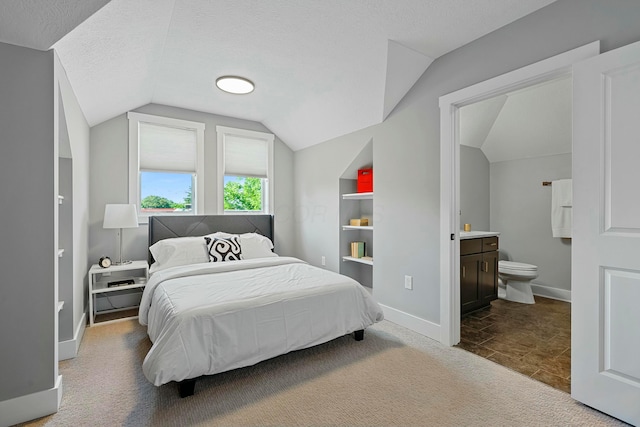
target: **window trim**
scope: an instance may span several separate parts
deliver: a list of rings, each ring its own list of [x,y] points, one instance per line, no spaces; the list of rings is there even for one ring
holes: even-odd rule
[[[217,139],[217,186],[218,190],[217,203],[217,210],[219,214],[272,214],[274,210],[274,142],[275,138],[274,134],[263,132],[248,130],[217,125],[216,127]],[[255,211],[251,212],[243,211],[224,211],[224,180],[225,174],[224,167],[225,163],[224,152],[224,143],[226,135],[232,135],[236,136],[263,140],[267,142],[267,186],[267,193],[266,208],[261,211]]]
[[[191,212],[195,215],[200,215],[204,214],[204,196],[205,192],[204,165],[204,135],[205,125],[204,123],[134,112],[128,112],[127,116],[129,123],[129,204],[135,204],[138,210],[138,222],[144,224],[148,223],[148,219],[149,215],[142,212],[140,206],[139,127],[140,122],[163,126],[187,129],[196,131],[196,166],[194,183],[194,187],[191,194],[196,196],[192,201],[193,207]],[[175,171],[167,170],[170,173]]]

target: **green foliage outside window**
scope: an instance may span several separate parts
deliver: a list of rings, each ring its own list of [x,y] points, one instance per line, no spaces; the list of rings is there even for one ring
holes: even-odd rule
[[[262,211],[262,180],[259,178],[245,177],[226,177],[231,179],[224,185],[224,210]]]
[[[245,177],[227,177],[227,181],[224,187],[224,210],[251,211],[262,211],[262,180],[259,178]],[[141,200],[141,209],[166,209],[187,210],[191,209],[192,195],[192,187],[190,186],[186,194],[182,203],[176,202],[164,197],[155,195],[150,195]]]
[[[141,200],[141,205],[142,209],[174,209],[187,210],[191,209],[192,191],[192,186],[190,185],[188,190],[184,198],[184,202],[182,203],[173,201],[164,197],[159,196],[155,195],[150,195]]]
[[[163,197],[154,195],[150,195],[141,200],[141,204],[142,208],[149,209],[172,208],[174,208],[175,202]]]

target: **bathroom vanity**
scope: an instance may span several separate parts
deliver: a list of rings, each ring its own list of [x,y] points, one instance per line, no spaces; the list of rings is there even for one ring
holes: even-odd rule
[[[461,316],[490,305],[491,301],[497,299],[498,285],[498,246],[499,233],[495,232],[472,231],[466,232],[460,231],[460,288]]]

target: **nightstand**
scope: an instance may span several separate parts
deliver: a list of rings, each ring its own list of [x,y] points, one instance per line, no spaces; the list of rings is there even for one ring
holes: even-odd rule
[[[96,317],[104,314],[113,313],[129,310],[139,307],[139,303],[122,305],[112,303],[116,299],[135,299],[139,301],[135,294],[141,294],[146,284],[148,277],[148,265],[147,261],[134,261],[130,263],[122,265],[113,265],[104,269],[97,264],[92,265],[89,271],[89,312],[90,326],[98,324],[134,318],[138,316],[131,316],[121,317],[105,321],[96,321]],[[106,300],[109,306],[108,308],[98,310],[97,303],[99,297]],[[133,284],[123,284],[112,286],[108,285],[120,281],[126,280],[132,280]]]

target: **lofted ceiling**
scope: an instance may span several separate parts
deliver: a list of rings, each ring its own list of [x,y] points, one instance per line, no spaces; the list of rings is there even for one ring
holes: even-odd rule
[[[490,163],[504,161],[572,153],[572,79],[567,76],[462,107],[460,111],[460,144],[481,149]]]
[[[0,41],[43,50],[54,48],[58,54],[90,127],[148,103],[162,104],[261,122],[295,151],[382,122],[434,59],[553,2],[548,0],[268,0],[3,0],[0,4]],[[254,81],[257,89],[249,95],[229,95],[214,88],[215,78],[228,74],[241,75]]]

